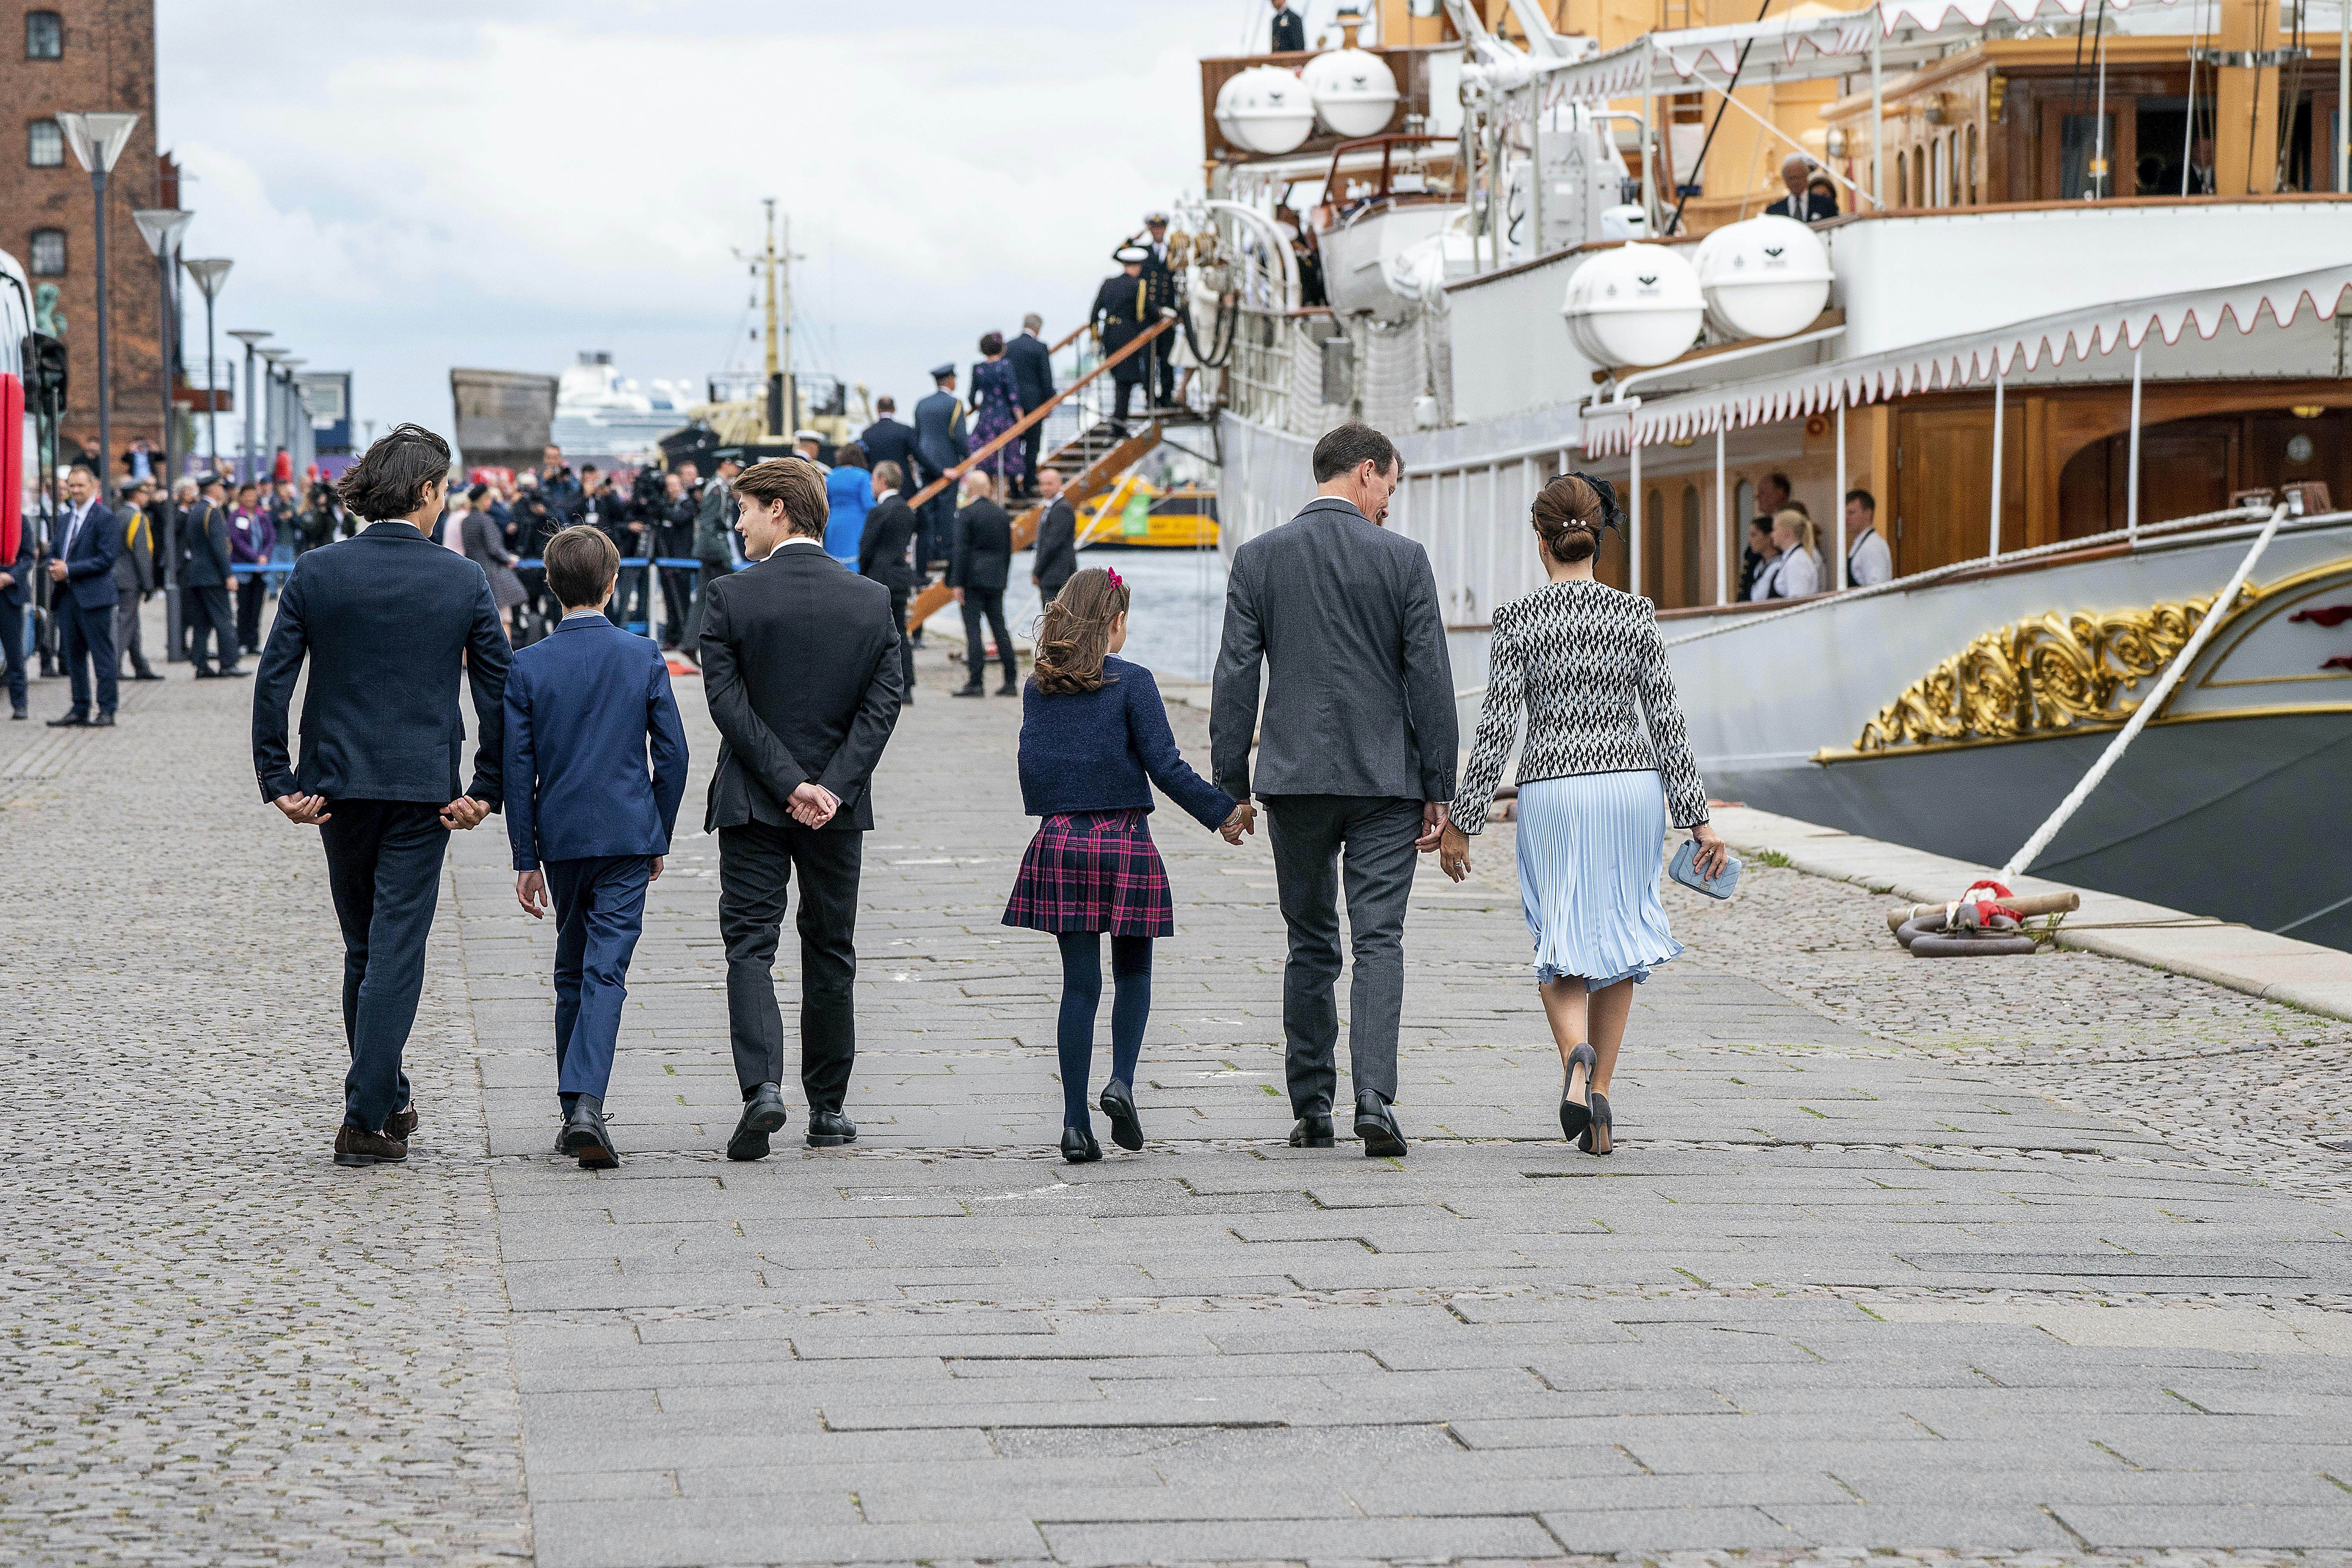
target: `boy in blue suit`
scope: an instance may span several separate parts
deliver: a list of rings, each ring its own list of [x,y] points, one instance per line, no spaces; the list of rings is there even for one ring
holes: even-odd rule
[[[601,613],[614,591],[620,555],[605,533],[585,525],[563,529],[542,550],[549,588],[564,608],[557,632],[518,653],[505,689],[506,809],[520,906],[537,919],[551,900],[559,924],[554,974],[559,1088],[564,1120],[558,1145],[586,1169],[609,1169],[617,1163],[602,1110],[613,1063],[628,965],[638,940],[648,881],[659,876],[687,781],[688,752],[665,661],[656,643],[615,626]]]

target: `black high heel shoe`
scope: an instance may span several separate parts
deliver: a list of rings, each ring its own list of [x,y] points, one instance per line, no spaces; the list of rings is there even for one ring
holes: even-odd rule
[[[1144,1141],[1137,1110],[1129,1085],[1113,1078],[1106,1085],[1097,1100],[1101,1110],[1109,1117],[1114,1142],[1125,1151],[1137,1152],[1142,1148]]]
[[[1597,1090],[1590,1094],[1591,1105],[1591,1121],[1579,1142],[1579,1147],[1587,1152],[1599,1156],[1606,1156],[1613,1152],[1613,1116],[1605,1096]]]
[[[1097,1162],[1102,1158],[1100,1146],[1088,1129],[1074,1126],[1065,1127],[1060,1144],[1060,1152],[1066,1162],[1073,1164]]]
[[[1597,1056],[1590,1043],[1580,1043],[1571,1050],[1567,1059],[1565,1080],[1559,1113],[1564,1138],[1580,1146],[1594,1116],[1589,1095],[1591,1076],[1597,1066]]]

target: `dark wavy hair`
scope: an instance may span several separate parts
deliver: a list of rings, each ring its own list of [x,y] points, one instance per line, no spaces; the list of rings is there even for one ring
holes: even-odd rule
[[[981,353],[986,357],[992,358],[1003,352],[1005,344],[1002,334],[991,331],[981,338],[978,345]]]
[[[1078,694],[1098,690],[1107,681],[1103,669],[1112,624],[1130,606],[1130,590],[1105,569],[1090,568],[1073,574],[1042,615],[1035,635],[1036,649],[1034,670],[1040,689],[1050,694]]]
[[[403,423],[374,442],[338,484],[337,490],[352,511],[368,522],[404,519],[419,508],[426,484],[446,477],[452,463],[451,448],[441,437],[415,423]]]

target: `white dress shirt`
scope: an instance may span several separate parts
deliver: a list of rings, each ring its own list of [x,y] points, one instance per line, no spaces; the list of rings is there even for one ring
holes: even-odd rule
[[[1888,581],[1894,576],[1890,549],[1885,539],[1873,527],[1864,529],[1859,536],[1850,542],[1848,560],[1848,581],[1853,586],[1867,586]]]
[[[1821,591],[1821,565],[1809,550],[1800,546],[1784,552],[1776,563],[1775,586],[1778,597],[1792,599],[1808,596]]]

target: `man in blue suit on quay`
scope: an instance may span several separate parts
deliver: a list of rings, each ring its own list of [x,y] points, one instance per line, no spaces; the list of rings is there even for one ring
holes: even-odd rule
[[[334,1163],[350,1167],[405,1160],[418,1119],[402,1059],[421,995],[425,959],[451,830],[471,830],[501,804],[503,699],[511,651],[482,567],[428,537],[446,503],[452,451],[439,436],[405,423],[374,443],[337,486],[354,514],[372,521],[353,537],[301,553],[286,585],[256,674],[252,743],[260,795],[295,825],[320,826],[332,901],[346,950],[342,1004],[351,1060]],[[470,685],[478,734],[471,782],[458,787],[466,729],[457,700],[461,681]],[[299,757],[289,757],[288,705],[308,661]]]
[[[554,968],[556,1056],[563,1122],[557,1145],[586,1169],[610,1169],[618,1163],[602,1111],[615,1049],[628,966],[639,937],[649,881],[659,877],[687,782],[688,749],[664,658],[656,641],[615,626],[603,613],[614,592],[621,556],[610,537],[593,526],[573,526],[557,533],[543,550],[549,587],[563,609],[556,632],[518,653],[505,689],[504,778],[518,900],[526,913],[542,919],[551,900],[559,922]]]
[[[74,464],[66,485],[69,506],[53,525],[49,574],[58,586],[52,600],[59,654],[69,677],[72,705],[66,716],[48,721],[49,727],[110,727],[116,723],[119,661],[114,643],[113,621],[119,595],[112,566],[122,547],[123,531],[100,499],[97,475],[88,465]],[[85,669],[85,658],[95,668],[96,716],[91,715],[91,672]]]

